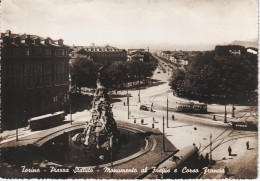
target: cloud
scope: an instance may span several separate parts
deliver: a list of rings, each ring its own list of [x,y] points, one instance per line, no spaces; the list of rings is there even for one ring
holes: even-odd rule
[[[2,0],[2,30],[10,29],[16,33],[26,33],[37,34],[43,36],[49,36],[55,38],[63,38],[69,44],[85,45],[94,42],[97,44],[113,44],[140,41],[148,43],[165,43],[188,44],[230,42],[237,39],[242,40],[252,39],[257,37],[257,5],[257,0],[221,0],[217,1],[199,0],[176,0],[174,1],[168,0],[67,0]]]

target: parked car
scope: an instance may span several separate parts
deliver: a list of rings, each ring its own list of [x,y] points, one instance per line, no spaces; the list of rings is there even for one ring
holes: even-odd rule
[[[162,72],[158,71],[157,74],[158,72],[158,74]]]
[[[145,105],[141,105],[140,107],[140,111],[141,110],[149,111],[148,107]]]

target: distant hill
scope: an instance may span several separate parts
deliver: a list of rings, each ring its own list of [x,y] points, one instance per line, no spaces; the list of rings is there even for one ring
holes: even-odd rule
[[[234,45],[239,45],[247,47],[251,47],[258,48],[258,40],[248,41],[242,41],[236,40],[232,42],[229,44]]]

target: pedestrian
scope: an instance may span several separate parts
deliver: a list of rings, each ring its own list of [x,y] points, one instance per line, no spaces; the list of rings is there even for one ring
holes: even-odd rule
[[[231,156],[232,152],[232,150],[230,146],[229,145],[228,150],[229,156]]]
[[[141,123],[143,126],[144,120],[144,119],[141,119]]]
[[[249,141],[247,141],[246,144],[247,150],[249,150]]]
[[[226,165],[224,168],[224,175],[227,176],[228,174],[229,169],[228,168]]]
[[[153,124],[155,120],[155,119],[153,116]]]
[[[124,105],[125,107],[125,102],[123,103]]]
[[[172,115],[172,120],[174,120],[174,115]]]
[[[209,157],[209,153],[206,153],[205,160],[205,164],[208,165],[209,165],[210,162]]]
[[[134,118],[134,123],[136,123],[136,118]]]

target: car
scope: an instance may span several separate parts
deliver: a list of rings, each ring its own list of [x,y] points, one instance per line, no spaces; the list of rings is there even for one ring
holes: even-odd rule
[[[158,71],[157,74],[158,72],[158,74],[162,72]]]
[[[145,105],[141,105],[140,107],[140,111],[141,110],[149,111],[148,107]]]

